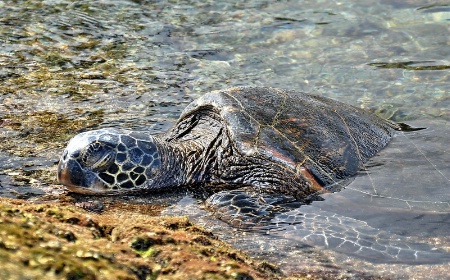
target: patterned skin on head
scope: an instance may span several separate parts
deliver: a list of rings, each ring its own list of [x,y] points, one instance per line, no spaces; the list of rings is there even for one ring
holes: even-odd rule
[[[70,188],[80,187],[85,188],[92,192],[129,189],[138,188],[145,188],[152,180],[159,171],[161,163],[158,150],[151,136],[145,133],[138,133],[130,131],[113,129],[100,129],[79,134],[70,141],[61,158],[58,168],[58,181]]]

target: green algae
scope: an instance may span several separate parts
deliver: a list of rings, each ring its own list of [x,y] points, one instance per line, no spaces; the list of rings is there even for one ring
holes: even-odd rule
[[[52,279],[161,279],[179,279],[184,278],[209,279],[278,279],[282,276],[277,272],[264,270],[259,264],[217,240],[211,238],[211,233],[191,223],[186,218],[166,217],[151,217],[146,214],[126,213],[128,220],[119,219],[124,213],[124,209],[111,209],[104,215],[88,214],[76,209],[72,205],[50,204],[31,204],[25,201],[0,198],[0,262],[3,268],[0,272],[1,279],[21,279],[26,275],[34,275],[35,279],[41,278]],[[207,257],[200,252],[209,250]]]
[[[16,137],[18,141],[0,141],[0,150],[6,151],[18,156],[26,156],[35,155],[42,151],[50,149],[62,148],[63,144],[67,141],[78,131],[84,128],[98,124],[102,119],[103,109],[97,110],[85,113],[83,117],[76,119],[67,118],[64,114],[47,111],[39,111],[23,115],[17,115],[9,114],[3,116],[3,127],[17,132]]]

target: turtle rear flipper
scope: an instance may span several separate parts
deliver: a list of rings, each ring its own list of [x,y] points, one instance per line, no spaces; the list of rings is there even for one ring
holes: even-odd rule
[[[278,214],[297,208],[304,203],[302,203],[297,201],[294,197],[280,194],[274,195],[259,193],[251,189],[242,188],[237,190],[227,191],[221,191],[210,196],[205,202],[207,208],[213,212],[216,217],[235,226],[242,227],[256,227],[264,225]]]

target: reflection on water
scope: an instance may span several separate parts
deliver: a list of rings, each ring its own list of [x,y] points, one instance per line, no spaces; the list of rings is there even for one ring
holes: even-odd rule
[[[447,123],[450,119],[449,30],[450,11],[448,4],[438,5],[431,1],[304,1],[282,2],[253,0],[233,3],[226,1],[80,1],[51,0],[47,1],[0,1],[0,194],[4,196],[36,196],[49,191],[55,183],[56,162],[67,140],[80,131],[102,127],[120,127],[160,132],[170,127],[187,104],[209,90],[241,85],[261,85],[295,89],[316,93],[380,112],[397,121],[420,121],[430,129],[410,135],[411,143],[399,136],[375,161],[381,163],[362,173],[344,192],[330,196],[327,200],[308,209],[333,213],[339,210],[343,217],[364,221],[376,229],[387,229],[400,236],[413,235],[412,242],[423,242],[448,250],[448,232],[442,224],[448,224],[448,186],[450,156],[445,145],[448,141]],[[296,254],[289,239],[279,239],[286,247],[274,247],[278,261],[293,269]],[[250,250],[256,246],[251,241],[262,240],[258,246],[266,249],[265,254],[271,255],[270,245],[259,237],[252,237],[239,245]]]

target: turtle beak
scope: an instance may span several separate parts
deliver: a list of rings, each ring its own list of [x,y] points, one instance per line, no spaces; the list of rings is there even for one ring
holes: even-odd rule
[[[67,158],[63,156],[60,161],[58,167],[58,182],[64,185],[68,186],[89,187],[85,183],[85,178],[83,170],[77,161],[73,159]]]
[[[104,192],[108,189],[104,182],[99,179],[94,173],[89,170],[83,169],[80,165],[75,159],[67,158],[63,156],[60,161],[58,167],[57,178],[59,183],[67,186],[69,190],[79,193],[93,193]]]
[[[71,179],[69,171],[67,167],[67,161],[63,163],[62,159],[59,163],[58,168],[57,178],[59,183],[65,185],[72,185]]]

